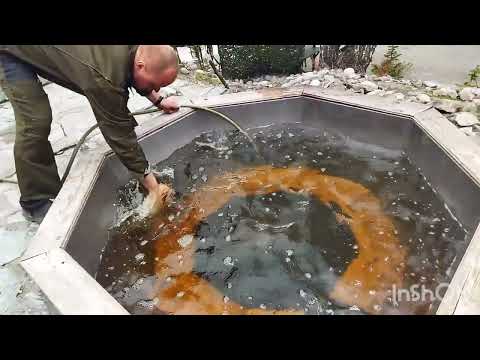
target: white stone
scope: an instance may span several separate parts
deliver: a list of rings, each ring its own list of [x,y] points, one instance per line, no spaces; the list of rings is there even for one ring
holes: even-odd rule
[[[168,87],[163,87],[160,92],[162,96],[166,97],[168,96],[172,96],[177,94],[177,90],[176,90],[172,88],[167,86]],[[196,70],[199,71],[201,70]]]
[[[332,75],[326,75],[325,74],[324,79],[327,83],[335,81],[335,77]]]
[[[471,92],[475,95],[475,98],[480,98],[480,88],[474,87],[476,88],[472,88]]]
[[[364,81],[359,84],[367,91],[373,91],[378,89],[378,85],[370,81]]]
[[[427,87],[433,88],[437,88],[438,86],[438,84],[432,81],[424,81],[423,84]]]
[[[429,103],[431,100],[429,96],[425,94],[420,94],[416,96],[417,100],[423,103]]]
[[[385,95],[385,91],[383,90],[378,89],[373,91],[372,91],[367,94],[367,95],[372,96],[372,95],[375,96],[375,95],[379,96],[383,96]]]
[[[455,121],[458,125],[463,127],[470,126],[480,123],[477,117],[473,114],[468,112],[460,112],[455,115]]]
[[[183,67],[181,68],[180,69],[180,73],[184,75],[188,75],[190,73],[189,70]]]
[[[435,108],[444,112],[450,113],[454,113],[458,111],[460,107],[460,105],[458,101],[448,100],[442,100],[434,103]]]
[[[314,78],[317,75],[312,72],[307,72],[302,75],[303,80],[310,80]]]
[[[464,87],[459,93],[459,98],[465,101],[470,101],[474,99],[475,97],[475,95],[472,90],[474,89],[470,87]]]
[[[269,81],[261,81],[258,85],[265,87],[266,87],[271,84],[270,83]]]
[[[356,74],[355,75],[355,70],[352,68],[346,68],[346,70],[345,68],[343,72],[345,76],[345,77],[349,78],[353,78]]]
[[[321,82],[317,79],[315,79],[311,81],[310,84],[312,86],[320,86]]]
[[[456,90],[452,88],[440,88],[442,89],[435,90],[433,93],[434,96],[444,96],[449,97],[453,99],[456,99],[458,95]]]

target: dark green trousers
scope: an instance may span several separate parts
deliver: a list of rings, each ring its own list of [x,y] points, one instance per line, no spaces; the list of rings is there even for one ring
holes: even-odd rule
[[[51,144],[48,139],[51,127],[52,115],[49,100],[33,67],[20,61],[11,55],[0,53],[0,85],[11,103],[14,111],[16,126],[14,153],[16,171],[21,195],[20,204],[27,208],[29,203],[55,198],[61,187],[60,180]]]

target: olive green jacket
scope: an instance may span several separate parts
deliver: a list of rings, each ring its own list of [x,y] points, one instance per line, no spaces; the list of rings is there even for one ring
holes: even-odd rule
[[[134,127],[138,125],[133,116],[129,115],[127,104],[129,94],[128,90],[132,85],[132,77],[133,61],[137,47],[132,45],[0,45],[0,51],[5,51],[32,66],[40,76],[87,97],[91,105],[100,129],[107,143],[127,168],[140,177],[149,167],[144,153],[138,142]]]

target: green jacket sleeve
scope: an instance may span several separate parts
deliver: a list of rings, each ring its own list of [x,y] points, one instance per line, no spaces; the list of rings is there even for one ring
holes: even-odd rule
[[[148,162],[142,149],[139,144],[134,128],[138,125],[133,116],[129,115],[129,111],[127,106],[128,96],[121,89],[117,89],[111,86],[102,79],[97,79],[98,84],[85,90],[85,94],[91,105],[100,129],[107,143],[125,166],[138,177],[142,176],[149,166]]]

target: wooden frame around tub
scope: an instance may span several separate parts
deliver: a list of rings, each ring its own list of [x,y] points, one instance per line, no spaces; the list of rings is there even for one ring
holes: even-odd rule
[[[20,264],[35,281],[60,314],[114,314],[125,315],[129,313],[75,261],[64,249],[74,225],[98,176],[98,172],[106,156],[112,153],[105,144],[92,150],[80,151],[79,156],[83,165],[79,167],[74,166],[66,182],[23,256]],[[407,116],[412,120],[440,146],[476,183],[480,185],[480,148],[439,113],[430,106],[413,103],[398,102],[390,98],[359,95],[307,86],[288,89],[269,89],[222,95],[196,100],[194,105],[211,106],[223,106],[293,97],[305,96],[385,113]],[[438,309],[436,314],[480,314],[480,227],[479,225]],[[141,123],[137,130],[138,136],[142,137],[163,127],[168,126],[194,111],[183,108],[178,112],[173,114],[151,117]]]

